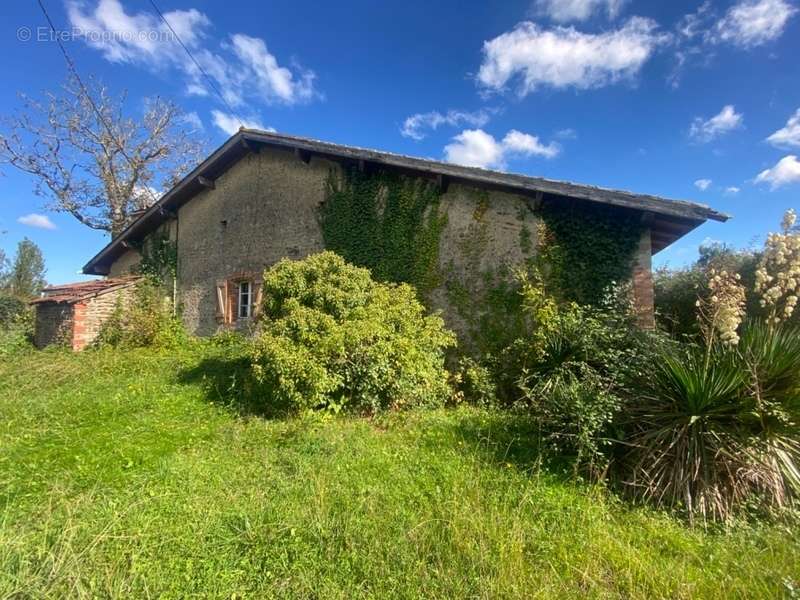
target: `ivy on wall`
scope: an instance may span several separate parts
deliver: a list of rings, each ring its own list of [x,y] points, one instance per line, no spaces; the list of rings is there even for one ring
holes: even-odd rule
[[[461,341],[463,350],[471,354],[489,354],[497,352],[517,337],[524,326],[524,317],[522,313],[522,298],[511,265],[483,265],[483,258],[489,244],[488,220],[489,194],[484,190],[474,191],[476,203],[471,222],[464,236],[458,242],[461,270],[451,263],[446,269],[444,285],[448,301],[467,326],[467,339]],[[522,249],[526,255],[531,249],[530,231],[524,227],[525,214],[523,209],[517,216],[522,225],[519,242],[528,241],[528,250]],[[515,265],[524,269],[526,265]]]
[[[136,268],[136,272],[152,280],[161,284],[171,283],[177,276],[177,244],[170,239],[169,228],[162,228],[149,235],[140,243],[136,247],[141,257],[140,261]]]
[[[521,223],[518,242],[525,260],[519,265],[492,265],[483,260],[490,243],[488,225],[489,194],[484,190],[475,190],[475,207],[469,228],[458,241],[459,267],[451,263],[440,272],[438,267],[440,239],[447,217],[440,209],[440,190],[433,182],[384,172],[366,173],[353,168],[340,172],[332,170],[328,177],[326,199],[320,210],[321,227],[326,248],[336,252],[352,263],[369,268],[375,278],[383,281],[406,282],[415,286],[424,299],[433,288],[443,286],[449,303],[465,323],[469,339],[462,348],[469,352],[493,352],[503,347],[525,327],[518,282],[514,276],[515,270],[542,272],[552,293],[561,300],[589,304],[598,304],[609,285],[629,281],[643,226],[638,214],[611,207],[552,202],[539,207],[535,212],[539,222],[535,234],[527,224],[528,206],[521,203],[517,217]]]
[[[607,288],[614,283],[628,281],[631,277],[635,256],[643,229],[640,217],[635,213],[604,206],[578,206],[550,203],[541,207],[537,213],[544,225],[539,232],[538,260],[554,291],[560,299],[591,305],[599,302]]]
[[[326,248],[338,253],[351,263],[369,268],[376,279],[383,281],[403,282],[413,284],[423,296],[439,284],[438,261],[440,234],[446,223],[446,215],[440,214],[439,207],[441,191],[434,183],[384,172],[364,173],[355,169],[347,169],[340,175],[332,170],[328,178],[326,200],[321,209],[320,217],[323,236]]]

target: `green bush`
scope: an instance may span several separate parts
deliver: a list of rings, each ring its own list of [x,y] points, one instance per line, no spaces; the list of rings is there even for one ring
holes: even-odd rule
[[[517,274],[525,325],[517,333],[518,338],[499,352],[482,356],[477,364],[470,360],[462,364],[460,380],[461,388],[466,399],[486,404],[491,402],[485,398],[495,392],[498,405],[525,410],[536,418],[543,440],[558,453],[572,458],[574,469],[594,476],[604,473],[609,459],[616,418],[622,406],[628,380],[636,377],[643,370],[648,350],[647,336],[633,325],[629,291],[626,287],[609,290],[596,306],[589,307],[571,303],[558,303],[545,289],[544,280],[534,268]]]
[[[635,370],[639,357],[635,343],[636,333],[630,324],[619,322],[616,316],[601,309],[568,304],[559,307],[546,323],[538,323],[535,334],[519,340],[513,346],[514,351],[525,357],[525,365],[518,381],[522,404],[535,416],[546,439],[558,453],[572,456],[574,469],[592,476],[603,475],[608,464],[614,423],[623,405],[625,385],[630,371]]]
[[[27,310],[27,303],[14,296],[4,294],[0,294],[0,329],[7,329],[16,324],[18,320]]]
[[[138,347],[157,347],[170,348],[186,342],[186,335],[180,320],[173,314],[172,305],[161,286],[148,279],[143,279],[136,284],[132,297],[125,302],[120,296],[113,312],[103,325],[94,345],[131,348]]]
[[[21,352],[32,348],[35,314],[33,309],[25,302],[15,297],[3,295],[0,298],[0,356]]]
[[[623,461],[623,478],[634,494],[658,505],[683,508],[691,517],[716,520],[725,520],[741,508],[755,504],[770,508],[785,508],[795,501],[800,490],[800,331],[792,327],[770,328],[761,323],[748,323],[737,348],[729,350],[717,345],[708,348],[693,346],[662,351],[656,355],[649,370],[650,376],[641,380],[641,387],[627,407],[627,452]]]
[[[345,408],[371,412],[389,408],[442,404],[449,395],[448,374],[444,367],[444,350],[456,343],[453,334],[446,330],[440,316],[427,316],[411,286],[376,283],[368,270],[350,265],[333,252],[324,252],[299,261],[282,260],[265,273],[262,287],[263,303],[260,327],[252,348],[252,365],[257,378],[271,393],[273,401],[298,409],[326,408],[336,411]]]

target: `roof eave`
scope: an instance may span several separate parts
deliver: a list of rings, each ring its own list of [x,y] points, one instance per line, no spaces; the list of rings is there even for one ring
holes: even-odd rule
[[[669,200],[654,196],[533,177],[462,166],[373,150],[242,128],[218,148],[160,199],[84,265],[83,272],[90,275],[107,275],[114,258],[113,253],[140,233],[156,227],[172,214],[170,209],[177,208],[205,188],[199,181],[208,177],[212,180],[238,159],[237,155],[253,150],[253,145],[266,145],[303,151],[340,160],[345,159],[358,160],[398,169],[405,169],[424,174],[534,194],[541,192],[640,211],[679,220],[685,225],[685,231],[673,239],[663,238],[668,245],[709,219],[721,222],[727,221],[731,216],[704,205],[682,200]]]

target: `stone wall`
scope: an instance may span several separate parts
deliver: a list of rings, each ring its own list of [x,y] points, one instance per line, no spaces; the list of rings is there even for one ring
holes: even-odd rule
[[[323,237],[319,222],[319,207],[325,202],[327,177],[342,168],[338,163],[314,155],[307,164],[289,150],[268,148],[247,155],[218,178],[213,189],[206,189],[179,209],[177,226],[172,226],[178,250],[178,304],[188,331],[198,335],[211,335],[224,326],[218,317],[217,288],[237,272],[259,273],[282,258],[299,259],[323,249]],[[463,319],[449,298],[445,283],[455,281],[472,289],[480,286],[484,273],[507,271],[535,252],[538,220],[530,206],[530,198],[512,193],[482,190],[471,186],[452,183],[441,199],[440,210],[447,212],[447,224],[442,233],[439,262],[444,284],[432,292],[430,300],[433,308],[442,310],[447,324],[461,334],[466,329]],[[643,319],[652,318],[652,292],[649,234],[639,249],[635,285],[643,310]],[[131,250],[112,266],[112,273],[128,272],[138,256]]]
[[[81,350],[95,341],[104,323],[112,315],[119,302],[124,306],[131,300],[133,292],[133,286],[124,288],[105,293],[75,304],[74,313],[74,328],[72,346],[74,350]]]
[[[314,158],[306,165],[290,151],[266,150],[260,153],[247,155],[216,180],[215,189],[205,190],[180,209],[178,217],[178,259],[179,303],[188,332],[201,335],[212,335],[220,326],[217,320],[216,284],[237,272],[260,272],[284,257],[300,258],[323,249],[322,235],[318,222],[318,208],[325,198],[325,185],[329,171],[333,164],[325,160]]]
[[[133,294],[133,285],[108,292],[77,302],[44,302],[36,304],[36,313],[34,343],[39,349],[52,344],[66,344],[74,350],[81,350],[92,343],[97,337],[103,324],[113,312],[118,302],[127,303]]]
[[[71,344],[73,332],[73,305],[67,303],[44,302],[36,304],[36,311],[34,341],[35,346],[40,349],[52,344]]]
[[[134,249],[129,249],[112,264],[107,277],[118,277],[131,274],[135,268],[139,263],[141,259],[139,252]]]

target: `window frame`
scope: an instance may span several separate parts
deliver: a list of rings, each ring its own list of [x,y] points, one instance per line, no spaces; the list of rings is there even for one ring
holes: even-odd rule
[[[236,321],[251,319],[253,312],[253,282],[248,279],[237,281],[236,304]],[[242,304],[243,297],[247,297],[247,304]],[[246,293],[242,290],[245,285],[247,289]],[[244,308],[246,308],[245,313],[247,314],[242,314]]]

